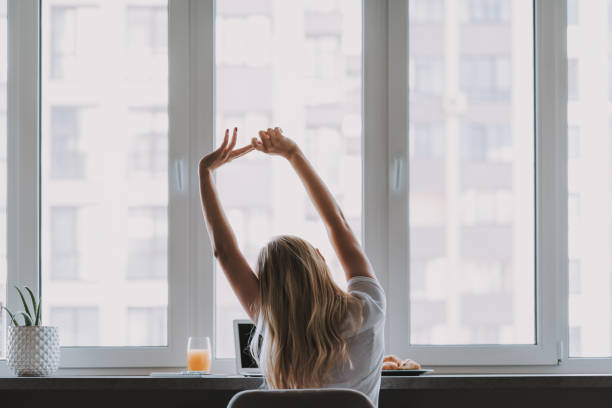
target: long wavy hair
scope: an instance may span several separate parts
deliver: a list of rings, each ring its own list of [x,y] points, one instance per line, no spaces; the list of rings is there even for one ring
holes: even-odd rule
[[[274,389],[311,388],[321,387],[330,380],[333,367],[345,365],[352,366],[348,353],[345,323],[348,311],[355,310],[358,322],[357,327],[361,326],[360,300],[345,292],[334,283],[326,263],[314,247],[301,238],[285,235],[277,237],[260,250],[256,268],[259,280],[260,300],[256,329],[250,344],[251,352],[265,375],[269,386]]]

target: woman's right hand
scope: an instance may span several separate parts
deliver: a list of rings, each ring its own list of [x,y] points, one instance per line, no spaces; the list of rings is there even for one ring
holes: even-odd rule
[[[229,139],[229,129],[226,129],[224,139],[222,145],[216,150],[206,155],[200,160],[199,167],[199,171],[211,171],[253,150],[253,145],[247,145],[238,149],[234,149],[236,142],[238,129],[234,128],[231,142]]]
[[[282,134],[282,129],[276,127],[273,129],[268,127],[267,132],[263,130],[259,131],[259,140],[256,138],[252,138],[251,142],[254,149],[269,154],[279,155],[289,159],[298,151],[298,146],[294,141]]]

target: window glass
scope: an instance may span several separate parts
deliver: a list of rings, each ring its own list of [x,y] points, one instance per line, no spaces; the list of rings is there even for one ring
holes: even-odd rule
[[[135,346],[153,346],[162,344],[166,341],[167,335],[167,314],[165,308],[161,307],[130,307],[128,310],[128,344]]]
[[[411,0],[411,10],[430,10],[431,17],[425,20],[423,11],[409,17],[409,65],[415,72],[409,76],[410,106],[409,118],[410,178],[409,182],[411,343],[428,345],[481,344],[531,344],[535,343],[534,168],[534,67],[533,2],[529,0],[455,0],[433,3],[423,0]]]
[[[579,17],[568,21],[567,34],[568,78],[567,128],[568,158],[568,216],[569,326],[569,357],[612,357],[612,127],[612,100],[609,93],[612,88],[612,52],[610,48],[612,9],[610,1],[572,0],[571,6]]]
[[[7,197],[7,87],[8,55],[7,50],[8,46],[7,35],[7,0],[0,0],[0,306],[6,305],[6,288],[7,266],[6,260],[7,248],[7,219],[6,215]],[[5,349],[5,326],[6,322],[4,309],[0,313],[0,358],[3,358]]]
[[[247,144],[259,129],[281,126],[286,134],[297,141],[320,173],[337,199],[357,236],[361,236],[361,85],[362,13],[360,0],[343,0],[272,2],[253,2],[249,0],[217,0],[216,7],[216,125],[217,144],[225,128],[239,127],[239,145]],[[301,184],[286,162],[276,157],[266,157],[257,151],[218,170],[217,186],[241,247],[250,263],[254,265],[259,249],[277,234],[294,234],[307,239],[323,253],[337,282],[346,287],[344,275],[329,242],[324,227],[307,197]],[[232,320],[246,316],[220,269],[216,269],[216,356],[222,358],[234,356]]]
[[[63,346],[167,346],[166,317],[168,294],[167,272],[168,198],[168,81],[167,0],[132,0],[73,2],[42,0],[41,129],[41,260],[44,309],[52,324],[59,325]],[[155,317],[135,318],[133,308],[157,311]],[[134,327],[143,335],[135,336]]]

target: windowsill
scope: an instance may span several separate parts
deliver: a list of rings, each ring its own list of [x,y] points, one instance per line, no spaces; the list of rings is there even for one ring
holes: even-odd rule
[[[207,378],[155,378],[148,376],[57,376],[53,377],[0,377],[0,390],[26,390],[30,391],[41,390],[73,391],[84,390],[98,391],[111,390],[116,391],[177,390],[232,390],[255,389],[261,386],[262,378],[235,376]],[[381,390],[411,390],[496,389],[583,389],[612,388],[612,374],[490,374],[462,375],[428,375],[417,377],[382,377]]]

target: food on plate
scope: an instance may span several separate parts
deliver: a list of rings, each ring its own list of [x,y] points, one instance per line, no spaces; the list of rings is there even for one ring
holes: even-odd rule
[[[384,362],[382,366],[382,370],[396,370],[400,369],[398,365],[395,362],[391,361],[387,361],[389,362]]]
[[[404,370],[417,369],[421,369],[421,365],[417,362],[410,359],[401,360],[397,357],[393,355],[384,356],[382,370],[399,370],[406,369]]]

